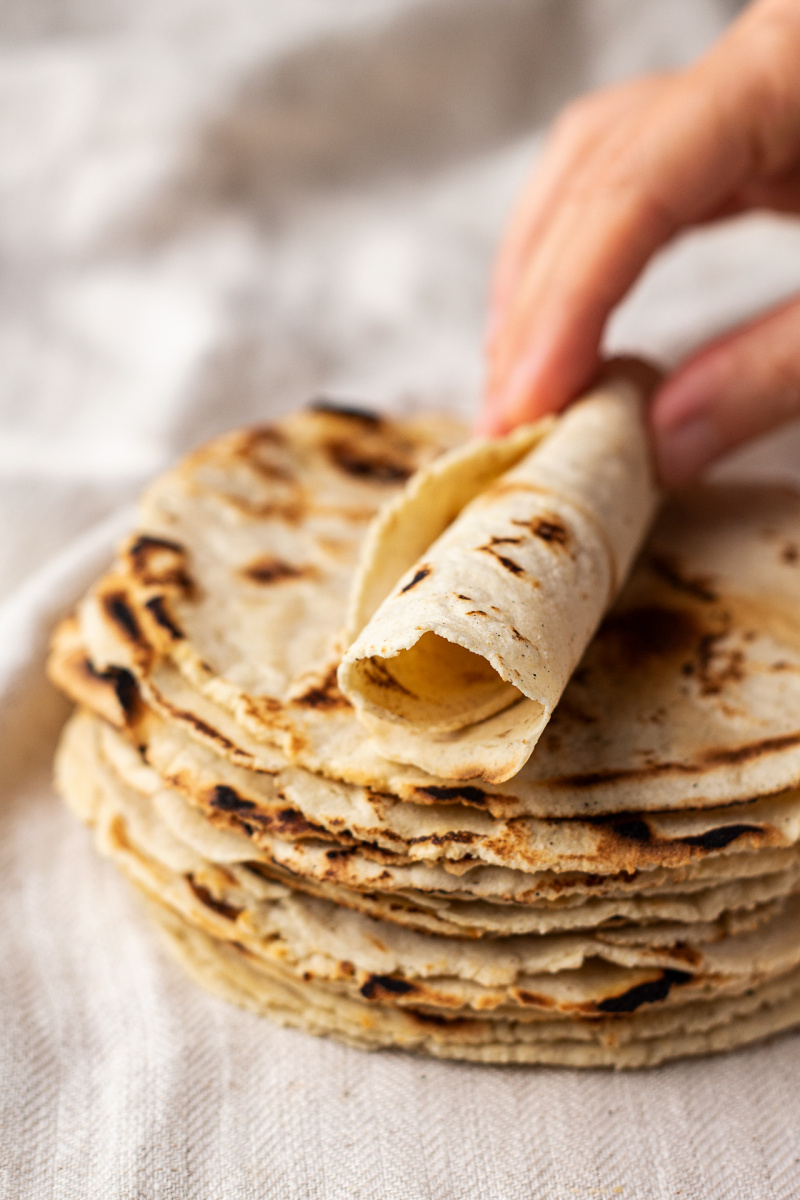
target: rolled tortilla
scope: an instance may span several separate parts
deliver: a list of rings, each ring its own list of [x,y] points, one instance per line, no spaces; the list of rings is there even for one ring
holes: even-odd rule
[[[612,362],[591,392],[550,425],[515,433],[506,443],[478,443],[423,472],[373,530],[351,604],[351,631],[363,626],[342,660],[338,681],[383,755],[447,778],[501,782],[516,774],[530,756],[588,642],[623,581],[654,514],[658,497],[645,425],[644,401],[659,377],[653,369],[632,359]],[[420,551],[414,562],[407,561],[410,546]]]

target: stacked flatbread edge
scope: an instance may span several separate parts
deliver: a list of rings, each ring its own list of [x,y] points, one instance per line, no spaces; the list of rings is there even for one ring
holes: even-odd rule
[[[95,830],[96,843],[138,889],[180,960],[201,983],[223,997],[286,1024],[368,1048],[393,1046],[475,1061],[631,1067],[728,1049],[800,1022],[800,496],[768,487],[703,488],[670,500],[523,768],[506,780],[456,779],[389,759],[359,721],[336,681],[352,612],[354,579],[366,544],[407,484],[466,454],[462,428],[436,417],[398,421],[320,404],[267,428],[234,432],[204,446],[151,486],[141,502],[138,524],[113,566],[55,633],[50,676],[78,704],[57,752],[56,781],[70,808]]]

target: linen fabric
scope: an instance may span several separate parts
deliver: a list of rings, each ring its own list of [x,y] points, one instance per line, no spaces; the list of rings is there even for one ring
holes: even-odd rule
[[[14,4],[4,7],[4,265],[0,504],[2,833],[0,1195],[11,1197],[388,1197],[791,1197],[800,1177],[794,1146],[800,1098],[800,1039],[791,1035],[749,1051],[634,1076],[435,1063],[390,1053],[368,1055],[273,1026],[203,994],[164,956],[129,892],[51,793],[49,763],[68,707],[43,680],[44,645],[51,628],[110,559],[112,545],[131,527],[130,500],[157,469],[210,434],[286,410],[322,391],[394,408],[444,407],[467,417],[477,396],[485,273],[497,231],[536,148],[535,132],[571,92],[636,71],[677,64],[703,49],[732,14],[732,4],[705,2],[523,3],[373,2],[248,4],[102,6],[79,0],[59,8]],[[703,337],[798,288],[800,235],[791,222],[754,218],[709,235],[686,238],[649,273],[612,325],[611,346],[671,360]],[[739,458],[738,474],[796,477],[800,434],[788,430]]]

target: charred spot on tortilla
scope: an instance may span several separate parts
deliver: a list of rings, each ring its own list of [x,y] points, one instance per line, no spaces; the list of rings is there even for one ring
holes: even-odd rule
[[[407,995],[417,990],[415,984],[405,980],[386,975],[370,975],[360,988],[360,992],[363,997],[370,1000],[381,998],[381,994],[392,996]]]
[[[458,802],[479,807],[485,807],[488,798],[485,790],[473,785],[428,785],[415,788],[415,793],[443,803],[453,803]]]
[[[236,453],[254,472],[272,485],[281,485],[299,492],[300,488],[295,473],[291,467],[284,450],[286,439],[282,432],[274,426],[262,426],[243,431]]]
[[[559,546],[566,547],[570,541],[569,531],[562,521],[553,513],[546,516],[538,516],[528,520],[519,519],[515,518],[511,520],[512,524],[525,529],[534,536],[545,542]]]
[[[410,1008],[404,1010],[412,1019],[423,1026],[432,1025],[438,1027],[444,1027],[455,1030],[475,1029],[478,1025],[477,1021],[462,1017],[454,1017]]]
[[[250,812],[256,808],[256,804],[252,801],[242,798],[231,786],[221,784],[215,786],[212,790],[209,803],[215,808],[221,811],[235,813]]]
[[[231,921],[235,921],[243,910],[216,899],[206,887],[198,883],[192,874],[188,874],[186,878],[188,885],[196,897],[204,906]]]
[[[708,750],[696,761],[672,761],[654,762],[641,767],[615,769],[611,768],[592,772],[579,773],[550,778],[548,782],[552,786],[562,788],[587,788],[640,779],[646,779],[664,774],[694,774],[723,765],[730,765],[753,760],[770,753],[790,749],[800,744],[800,730],[790,734],[746,743],[740,746]]]
[[[313,685],[292,700],[293,704],[303,707],[326,710],[351,707],[349,701],[343,694],[338,686],[337,673],[338,664],[334,664],[320,684]]]
[[[796,543],[792,542],[786,542],[782,548],[780,557],[782,562],[788,565],[795,565],[800,559],[800,549]]]
[[[554,1000],[549,996],[542,994],[533,992],[528,989],[518,987],[513,989],[512,995],[522,1006],[549,1009],[554,1007]]]
[[[364,661],[364,669],[366,676],[372,684],[382,689],[399,691],[414,699],[418,698],[415,694],[401,684],[377,658],[373,657]]]
[[[188,570],[188,552],[180,543],[164,538],[144,534],[137,537],[127,549],[127,556],[130,562],[133,574],[146,586],[173,586],[190,595],[195,590],[195,584]]]
[[[435,834],[419,839],[411,839],[412,842],[421,841],[429,842],[434,845],[441,846],[453,844],[466,845],[472,844],[481,836],[471,831],[461,830],[457,830],[444,834]]]
[[[697,676],[702,696],[718,695],[732,683],[741,682],[745,677],[743,652],[737,647],[719,647],[723,634],[707,634],[701,638],[697,648],[695,669],[692,673]]]
[[[400,594],[404,594],[410,591],[419,583],[431,574],[432,569],[429,565],[425,565],[417,570],[411,581],[400,590]]]
[[[288,525],[299,525],[308,513],[309,506],[300,488],[295,488],[293,492],[298,493],[285,500],[254,501],[233,492],[218,491],[218,494],[225,504],[229,505],[239,513],[252,520],[270,520],[281,521]]]
[[[655,657],[670,657],[694,648],[699,637],[704,636],[703,628],[689,611],[654,605],[646,605],[640,607],[610,614],[602,623],[596,636],[605,649],[626,668],[649,663]]]
[[[301,811],[291,807],[285,807],[278,812],[275,823],[281,831],[291,833],[295,835],[308,834],[330,836],[323,826],[309,821]]]
[[[569,532],[564,524],[556,518],[543,518],[539,518],[533,523],[531,528],[533,535],[546,542],[566,546],[569,541]]]
[[[707,603],[712,603],[718,600],[718,594],[713,585],[713,581],[709,577],[697,575],[693,576],[686,575],[681,569],[677,559],[672,556],[660,554],[650,555],[648,561],[653,571],[673,588],[678,591]]]
[[[619,838],[641,844],[647,844],[651,842],[653,837],[651,828],[644,818],[633,814],[624,813],[591,818],[587,818],[592,825],[609,827]]]
[[[384,450],[372,449],[353,440],[332,438],[325,444],[328,456],[333,465],[346,474],[359,479],[364,479],[383,484],[394,484],[407,481],[413,471],[413,465],[407,460],[393,457]]]
[[[211,725],[203,720],[190,710],[182,709],[175,705],[171,704],[161,695],[159,703],[168,710],[175,719],[190,726],[202,736],[207,738],[228,751],[235,751],[239,749],[232,741]]]
[[[256,584],[266,585],[304,578],[314,578],[317,574],[316,568],[309,565],[293,564],[271,556],[262,556],[245,565],[238,573],[245,579]]]
[[[283,432],[276,425],[262,425],[248,428],[243,431],[241,441],[241,447],[245,452],[249,451],[252,447],[260,445],[285,446],[286,438]]]
[[[133,717],[137,712],[141,702],[139,691],[134,677],[128,670],[118,667],[109,667],[106,673],[111,677],[117,699],[124,713],[129,717]]]
[[[145,606],[159,626],[169,633],[171,637],[177,640],[183,639],[185,635],[168,611],[165,597],[157,594],[146,601]]]
[[[478,551],[486,553],[492,556],[507,570],[515,575],[520,575],[525,573],[524,568],[514,560],[498,552],[495,547],[499,544],[503,544],[503,539],[498,539],[492,535],[488,544],[477,547]]]
[[[341,403],[325,397],[320,397],[311,401],[308,406],[309,410],[316,413],[333,415],[350,419],[374,427],[384,424],[384,417],[374,410],[348,403]]]
[[[111,689],[125,717],[130,719],[136,715],[140,707],[141,697],[134,676],[124,668],[116,666],[110,666],[101,671],[95,667],[88,655],[83,655],[77,668],[92,684],[99,684]]]
[[[107,614],[113,622],[126,636],[130,640],[139,645],[146,645],[137,619],[123,592],[113,592],[103,597],[103,605]]]
[[[605,1013],[631,1013],[644,1004],[654,1003],[666,998],[673,986],[688,982],[692,977],[690,973],[675,969],[665,969],[660,979],[637,985],[622,994],[599,1002],[596,1007],[598,1011]]]
[[[689,836],[679,839],[683,844],[707,850],[723,849],[737,839],[747,833],[763,834],[764,830],[756,825],[738,824],[731,825],[712,829],[703,834]]]

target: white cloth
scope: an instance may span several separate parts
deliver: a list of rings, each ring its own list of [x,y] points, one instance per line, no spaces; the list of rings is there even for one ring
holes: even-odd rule
[[[327,1200],[527,1200],[531,1197],[788,1198],[799,1194],[800,1037],[791,1035],[739,1054],[636,1074],[458,1066],[389,1053],[370,1055],[275,1027],[206,996],[169,960],[121,879],[92,853],[90,836],[61,808],[48,783],[53,744],[67,707],[42,679],[43,651],[49,628],[103,564],[131,517],[127,507],[145,478],[197,441],[228,426],[270,416],[322,391],[398,408],[431,404],[469,413],[476,404],[486,272],[493,244],[547,119],[571,93],[630,73],[685,62],[713,39],[737,6],[717,0],[430,0],[64,0],[57,5],[12,0],[0,9],[3,44],[0,77],[0,253],[0,695],[0,879],[0,1194],[9,1200],[141,1198]],[[800,226],[757,218],[684,241],[655,265],[614,321],[612,342],[672,358],[709,333],[800,287]],[[795,429],[748,453],[738,467],[800,476],[800,433]]]

